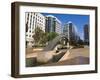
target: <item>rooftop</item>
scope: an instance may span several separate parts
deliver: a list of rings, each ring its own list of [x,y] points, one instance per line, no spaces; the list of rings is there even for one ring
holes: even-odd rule
[[[60,23],[62,22],[56,17],[52,15],[48,15],[45,17],[50,17],[54,18]]]

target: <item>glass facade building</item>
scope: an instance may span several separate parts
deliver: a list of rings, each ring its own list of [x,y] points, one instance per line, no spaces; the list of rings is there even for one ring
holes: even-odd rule
[[[59,34],[61,34],[62,29],[61,26],[61,21],[56,18],[55,16],[51,15],[47,15],[46,18],[46,24],[45,31],[48,32],[55,32]]]
[[[69,41],[72,41],[77,42],[80,38],[78,34],[78,32],[75,24],[73,24],[70,20],[69,22],[65,24],[63,30],[63,34],[64,34],[68,37]]]
[[[86,24],[84,26],[84,42],[87,42],[88,44],[89,40],[89,26],[90,25]]]

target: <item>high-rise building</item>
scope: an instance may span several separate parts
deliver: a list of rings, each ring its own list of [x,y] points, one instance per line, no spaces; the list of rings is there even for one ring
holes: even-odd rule
[[[89,26],[90,25],[86,24],[84,26],[84,42],[89,43]]]
[[[52,15],[47,15],[46,18],[46,29],[45,27],[46,32],[55,32],[59,34],[61,34],[61,30],[62,32],[61,28],[62,30],[61,25],[61,21],[54,16]]]
[[[33,37],[34,33],[36,27],[38,27],[44,31],[45,33],[45,18],[42,14],[34,12],[27,12],[25,13],[26,23],[26,47],[32,47],[34,45],[34,41]]]
[[[63,30],[63,34],[65,34],[68,38],[69,41],[73,41],[77,42],[79,40],[79,36],[77,30],[75,23],[74,25],[70,20],[69,22],[65,24]]]

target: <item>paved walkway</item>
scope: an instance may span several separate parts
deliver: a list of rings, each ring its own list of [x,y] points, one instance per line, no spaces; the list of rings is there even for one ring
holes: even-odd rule
[[[89,48],[88,47],[86,48],[81,48],[75,49],[71,49],[70,52],[71,53],[68,57],[68,59],[69,59],[80,56],[85,57],[89,57]]]
[[[67,51],[63,56],[58,62],[53,62],[55,63],[51,62],[53,63],[48,63],[40,66],[46,66],[59,65],[71,65],[84,64],[89,64],[89,48],[87,47],[83,48],[80,48],[67,50]],[[28,54],[26,54],[26,58],[38,57],[37,56],[38,54],[42,52],[40,51],[36,51],[36,52]],[[55,52],[53,51],[47,51],[49,52],[45,51],[48,53],[55,55],[53,53]],[[33,58],[31,63],[33,64]],[[29,60],[28,63],[30,62]],[[64,51],[63,49],[62,51]]]
[[[66,60],[80,56],[85,57],[89,57],[89,48],[87,46],[86,48],[82,48],[74,49],[69,49],[65,54],[59,61],[63,61]]]
[[[60,65],[74,65],[85,64],[89,64],[89,48],[87,47],[85,48],[71,49],[65,53],[65,54],[58,62],[54,63],[47,63],[49,64],[41,65],[42,66],[47,66]]]

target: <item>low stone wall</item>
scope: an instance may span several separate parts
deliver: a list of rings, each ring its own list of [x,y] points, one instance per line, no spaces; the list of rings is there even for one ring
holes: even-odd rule
[[[32,57],[30,58],[26,58],[26,67],[31,67],[36,66],[37,60],[36,62],[36,57]]]

